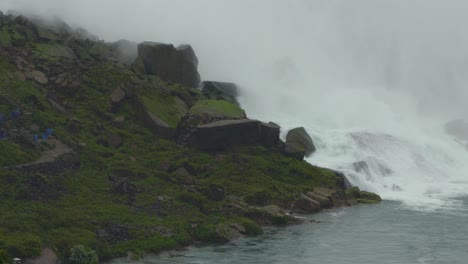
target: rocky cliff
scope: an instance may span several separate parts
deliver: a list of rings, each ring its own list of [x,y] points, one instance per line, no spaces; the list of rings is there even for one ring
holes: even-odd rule
[[[249,119],[235,99],[237,92],[234,84],[206,82],[199,88],[198,59],[190,46],[184,45],[177,48],[172,45],[146,42],[138,45],[129,41],[106,43],[80,29],[76,30],[59,21],[49,21],[0,13],[0,187],[0,260],[8,260],[14,257],[27,258],[31,262],[43,259],[52,259],[72,263],[73,255],[88,248],[96,251],[101,260],[124,255],[131,251],[134,257],[141,254],[183,247],[196,242],[220,242],[262,232],[261,225],[285,225],[299,222],[290,212],[313,213],[325,208],[374,201],[374,197],[358,190],[346,191],[344,175],[308,164],[301,159],[312,152],[311,138],[302,134],[285,145],[279,138],[280,127],[275,124]],[[34,258],[45,252],[50,255],[53,250],[59,256]],[[294,149],[292,157],[285,152],[285,146]]]

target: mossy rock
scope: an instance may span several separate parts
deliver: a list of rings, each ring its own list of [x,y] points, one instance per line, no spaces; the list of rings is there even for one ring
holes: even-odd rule
[[[72,49],[67,46],[55,43],[39,43],[37,44],[36,45],[36,50],[40,52],[43,56],[47,57],[66,58],[71,59],[75,59],[76,55]]]
[[[378,195],[374,193],[363,191],[361,191],[359,197],[358,202],[363,203],[378,203],[382,201],[381,197]]]
[[[347,190],[346,190],[345,194],[346,192],[347,197],[351,199],[355,199],[360,197],[360,192],[361,192],[359,188],[360,187],[355,186],[351,188]]]
[[[368,199],[358,198],[357,201],[358,203],[367,204],[376,204],[380,202],[379,200],[372,200]]]
[[[355,200],[359,203],[368,204],[373,204],[381,202],[382,200],[380,196],[374,193],[369,192],[365,191],[361,191],[356,185],[345,192],[348,199],[357,199]]]
[[[225,117],[226,119],[230,119],[245,118],[245,112],[238,106],[234,104],[227,101],[221,100],[200,100],[189,110],[189,114],[193,115],[202,116],[216,116]]]
[[[145,109],[158,118],[165,122],[169,126],[167,127],[176,128],[182,118],[187,112],[187,104],[178,97],[171,95],[168,89],[161,87],[161,84],[157,84],[155,81],[149,82],[151,83],[146,83],[144,87],[136,91],[139,101]]]

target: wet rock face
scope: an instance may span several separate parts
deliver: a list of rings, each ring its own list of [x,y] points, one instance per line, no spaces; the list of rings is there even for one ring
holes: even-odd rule
[[[286,140],[284,151],[287,155],[294,157],[301,160],[305,157],[310,156],[316,149],[314,143],[309,135],[303,127],[301,127],[290,130],[287,135]]]
[[[190,87],[198,87],[200,82],[200,76],[197,69],[198,65],[198,59],[190,45],[183,45],[176,48],[172,44],[168,44],[149,42],[143,42],[138,45],[138,54],[140,59],[143,63],[145,73],[149,75],[157,75],[162,79],[178,83]]]

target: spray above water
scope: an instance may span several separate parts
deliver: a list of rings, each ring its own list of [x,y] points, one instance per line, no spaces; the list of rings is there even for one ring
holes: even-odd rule
[[[444,132],[443,125],[451,120],[468,117],[468,110],[465,102],[468,97],[468,37],[466,12],[468,5],[466,1],[408,0],[306,0],[284,1],[262,0],[254,1],[240,0],[160,1],[86,0],[79,1],[63,0],[5,0],[0,3],[0,9],[19,9],[48,16],[55,15],[66,18],[71,25],[83,27],[109,41],[125,38],[138,42],[144,40],[176,43],[191,43],[200,59],[200,71],[203,79],[236,82],[242,87],[241,103],[250,117],[277,122],[284,130],[303,125],[311,134],[317,146],[317,152],[307,160],[311,163],[343,171],[352,183],[380,194],[385,198],[399,200],[415,208],[457,208],[456,197],[468,195],[468,153],[464,147]]]

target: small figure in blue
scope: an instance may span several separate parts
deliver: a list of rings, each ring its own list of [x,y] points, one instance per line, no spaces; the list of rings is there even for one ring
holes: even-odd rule
[[[7,132],[4,130],[0,130],[0,140],[3,139],[7,138]]]
[[[18,109],[16,109],[12,111],[11,114],[12,119],[18,119],[20,117],[21,113],[22,112]]]
[[[46,129],[45,133],[49,136],[51,136],[54,132],[54,130],[50,128]]]
[[[39,138],[37,134],[35,134],[34,133],[33,138],[34,143],[37,143]]]

